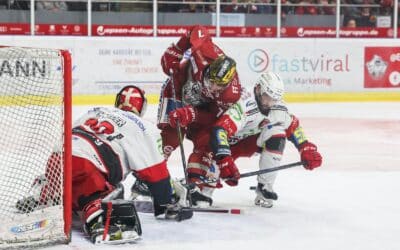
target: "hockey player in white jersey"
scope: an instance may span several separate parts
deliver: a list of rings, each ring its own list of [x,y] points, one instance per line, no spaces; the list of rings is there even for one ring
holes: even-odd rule
[[[234,162],[238,157],[249,157],[257,152],[260,153],[259,165],[260,169],[273,168],[279,166],[285,146],[286,139],[292,142],[299,152],[305,168],[311,170],[320,166],[322,162],[322,158],[315,145],[308,140],[299,124],[299,120],[292,114],[288,110],[282,99],[284,92],[284,87],[283,83],[278,75],[272,72],[267,72],[261,74],[255,84],[253,93],[243,89],[241,99],[229,109],[220,117],[212,131],[210,138],[210,143],[218,166],[220,171],[220,178],[225,179],[227,184],[233,186],[237,185],[240,177],[239,171]],[[277,200],[278,196],[274,191],[273,186],[278,172],[265,173],[257,177],[258,184],[256,190],[255,204],[264,207],[272,207],[273,200]]]
[[[153,199],[155,216],[179,221],[191,218],[194,212],[181,209],[182,200],[186,199],[186,188],[179,183],[175,183],[171,181],[166,161],[163,156],[160,133],[155,125],[141,118],[146,108],[146,99],[142,90],[135,86],[126,86],[118,94],[113,108],[98,107],[91,109],[74,122],[72,134],[72,194],[73,210],[81,212],[85,230],[94,243],[105,243],[116,244],[136,240],[141,234],[141,226],[132,200],[122,200],[123,193],[119,192],[121,184],[127,176],[133,174],[147,185]],[[51,179],[42,187],[41,196],[46,194],[46,185],[51,185]],[[180,204],[174,190],[178,194],[182,194]],[[48,201],[42,196],[39,202],[44,203]]]

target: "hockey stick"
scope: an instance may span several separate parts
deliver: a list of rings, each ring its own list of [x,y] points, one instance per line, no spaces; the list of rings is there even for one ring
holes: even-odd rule
[[[238,214],[242,214],[245,212],[241,209],[234,209],[216,208],[200,208],[188,207],[184,207],[183,210],[187,210],[195,212],[215,213],[233,214],[238,215]]]
[[[290,168],[302,165],[304,165],[304,163],[300,161],[301,162],[297,162],[272,168],[259,170],[240,174],[240,178],[250,177],[251,176],[258,175],[262,174]],[[203,184],[213,184],[217,182],[219,180],[215,178],[209,178],[211,179],[207,179],[201,180],[195,183],[196,185]],[[228,178],[224,180],[231,180]]]
[[[182,163],[185,179],[186,184],[190,183],[189,182],[189,180],[188,175],[186,170],[187,168],[186,163],[185,154],[183,146],[183,139],[181,131],[180,123],[179,119],[175,122],[177,122],[177,130],[179,142],[180,151]],[[175,87],[175,83],[173,75],[173,71],[171,69],[170,76],[170,77],[172,85],[172,91],[175,107],[175,111],[177,108],[177,101]],[[192,202],[191,195],[188,195],[189,206],[191,207],[192,206]]]
[[[256,171],[249,172],[241,174],[240,173],[240,178],[248,177],[251,176],[258,175],[262,174],[276,171],[284,169],[293,168],[291,167],[301,166],[305,164],[301,161],[297,162],[295,162],[290,164],[282,165],[277,167],[266,169],[264,169]]]
[[[236,214],[234,215],[242,214],[244,213],[243,209],[237,209],[231,208],[233,209],[223,208],[201,208],[187,207],[183,207],[182,210],[197,212],[211,213]],[[147,213],[152,213],[154,212],[153,203],[152,201],[138,200],[133,201],[138,212]]]

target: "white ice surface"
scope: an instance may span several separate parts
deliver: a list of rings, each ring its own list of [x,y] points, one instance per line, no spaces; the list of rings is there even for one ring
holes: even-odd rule
[[[244,178],[240,180],[239,186],[234,188],[227,186],[215,192],[214,201],[218,207],[243,209],[245,213],[241,215],[198,213],[190,220],[179,223],[154,219],[151,214],[140,214],[143,231],[142,239],[135,244],[115,246],[94,246],[84,236],[78,227],[74,227],[71,244],[45,249],[141,249],[170,250],[174,249],[225,250],[245,249],[250,250],[262,249],[267,250],[344,250],[396,250],[400,249],[400,109],[400,102],[389,103],[331,103],[289,104],[290,110],[299,117],[304,129],[310,140],[317,144],[324,158],[323,167],[312,171],[307,171],[300,167],[280,171],[275,186],[279,198],[272,209],[257,208],[253,205],[254,193],[249,187],[256,184],[255,177]],[[173,177],[183,177],[181,161],[178,149],[169,162],[169,168]],[[240,159],[237,163],[242,173],[257,170],[258,156],[252,158]],[[282,164],[298,161],[299,157],[293,146],[288,142]],[[150,106],[146,117],[155,122],[156,106]],[[88,107],[73,107],[74,119]],[[185,154],[189,154],[191,147],[190,142],[185,142]]]

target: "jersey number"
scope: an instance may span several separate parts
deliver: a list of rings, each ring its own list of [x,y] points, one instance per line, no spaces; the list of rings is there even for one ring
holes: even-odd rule
[[[103,121],[99,122],[98,119],[94,118],[90,118],[92,119],[88,119],[84,124],[90,128],[94,133],[99,134],[110,134],[114,133],[114,127],[111,123],[107,121]]]

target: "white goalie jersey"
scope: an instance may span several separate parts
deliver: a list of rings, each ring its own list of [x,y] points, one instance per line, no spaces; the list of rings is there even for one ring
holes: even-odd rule
[[[122,168],[122,176],[117,176],[117,179],[123,180],[130,171],[130,170],[139,171],[145,168],[158,164],[164,160],[161,148],[161,137],[159,132],[155,125],[150,122],[143,119],[131,112],[123,111],[117,108],[110,108],[98,107],[90,110],[76,121],[73,126],[72,147],[72,154],[75,156],[85,158],[89,160],[102,172],[108,174],[114,170],[111,168]]]

